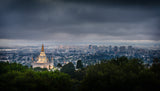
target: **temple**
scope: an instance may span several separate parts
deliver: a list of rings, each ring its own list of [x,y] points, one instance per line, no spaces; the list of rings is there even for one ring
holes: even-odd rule
[[[47,58],[44,50],[44,46],[42,43],[42,46],[40,54],[38,57],[38,60],[37,60],[33,62],[32,63],[32,67],[34,68],[38,67],[43,68],[52,69],[54,67],[53,64],[53,59],[52,57],[52,62],[49,62],[48,58]]]

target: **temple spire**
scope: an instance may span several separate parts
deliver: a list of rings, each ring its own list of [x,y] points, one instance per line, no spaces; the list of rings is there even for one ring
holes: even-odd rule
[[[42,44],[41,52],[44,52],[44,45]]]

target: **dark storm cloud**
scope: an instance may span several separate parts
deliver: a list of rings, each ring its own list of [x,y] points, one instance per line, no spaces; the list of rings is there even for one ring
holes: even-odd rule
[[[85,3],[89,3],[104,4],[117,4],[120,5],[118,4],[125,5],[123,4],[127,5],[125,4],[134,5],[159,5],[160,3],[160,1],[158,0],[51,0],[53,1],[57,1],[72,2]]]
[[[159,0],[5,0],[0,3],[0,9],[1,13],[0,18],[0,39],[31,39],[35,40],[40,39],[48,40],[46,39],[52,40],[57,39],[55,40],[61,39],[59,40],[68,39],[75,39],[86,40],[84,39],[92,40],[119,39],[144,40],[160,40],[159,33],[160,35],[160,28],[159,24],[160,20],[160,13]]]

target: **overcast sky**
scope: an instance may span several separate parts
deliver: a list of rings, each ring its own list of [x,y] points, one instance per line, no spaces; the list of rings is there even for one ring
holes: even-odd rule
[[[0,0],[0,39],[17,40],[77,40],[75,41],[82,40],[160,40],[160,4],[159,0]]]

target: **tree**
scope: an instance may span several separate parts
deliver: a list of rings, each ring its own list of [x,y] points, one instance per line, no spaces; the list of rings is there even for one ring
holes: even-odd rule
[[[141,60],[137,59],[128,59],[125,57],[121,57],[119,58],[106,61],[100,64],[92,65],[86,68],[86,74],[83,79],[82,82],[80,89],[81,89],[84,91],[100,91],[113,90],[132,91],[148,91],[152,90],[157,91],[159,90],[159,86],[160,80],[159,75],[160,77],[158,70],[153,69],[153,67],[150,68],[152,69],[145,68]],[[158,69],[157,66],[156,69]]]
[[[51,71],[34,71],[33,69],[29,69],[25,68],[25,66],[18,64],[14,63],[10,63],[0,62],[0,91],[21,91],[25,90],[26,91],[38,91],[42,90],[53,91],[71,91],[72,87],[72,81],[69,76],[68,74],[62,73],[58,71],[55,72]],[[38,68],[38,67],[34,69],[43,70],[45,69],[43,68]],[[47,70],[46,67],[45,70]]]
[[[153,64],[157,64],[160,63],[160,59],[156,58],[153,59]]]
[[[80,59],[79,61],[78,59],[77,63],[76,68],[79,69],[83,68],[83,65]]]
[[[156,58],[154,58],[153,61],[153,63],[150,69],[154,72],[159,74],[160,76],[160,59]]]
[[[47,68],[43,68],[37,67],[33,69],[35,70],[33,71],[48,71],[48,69]]]
[[[63,66],[59,63],[58,62],[57,67],[61,67]]]
[[[72,62],[71,62],[67,64],[62,67],[61,72],[62,72],[69,74],[72,78],[74,75],[75,67],[74,66]]]

